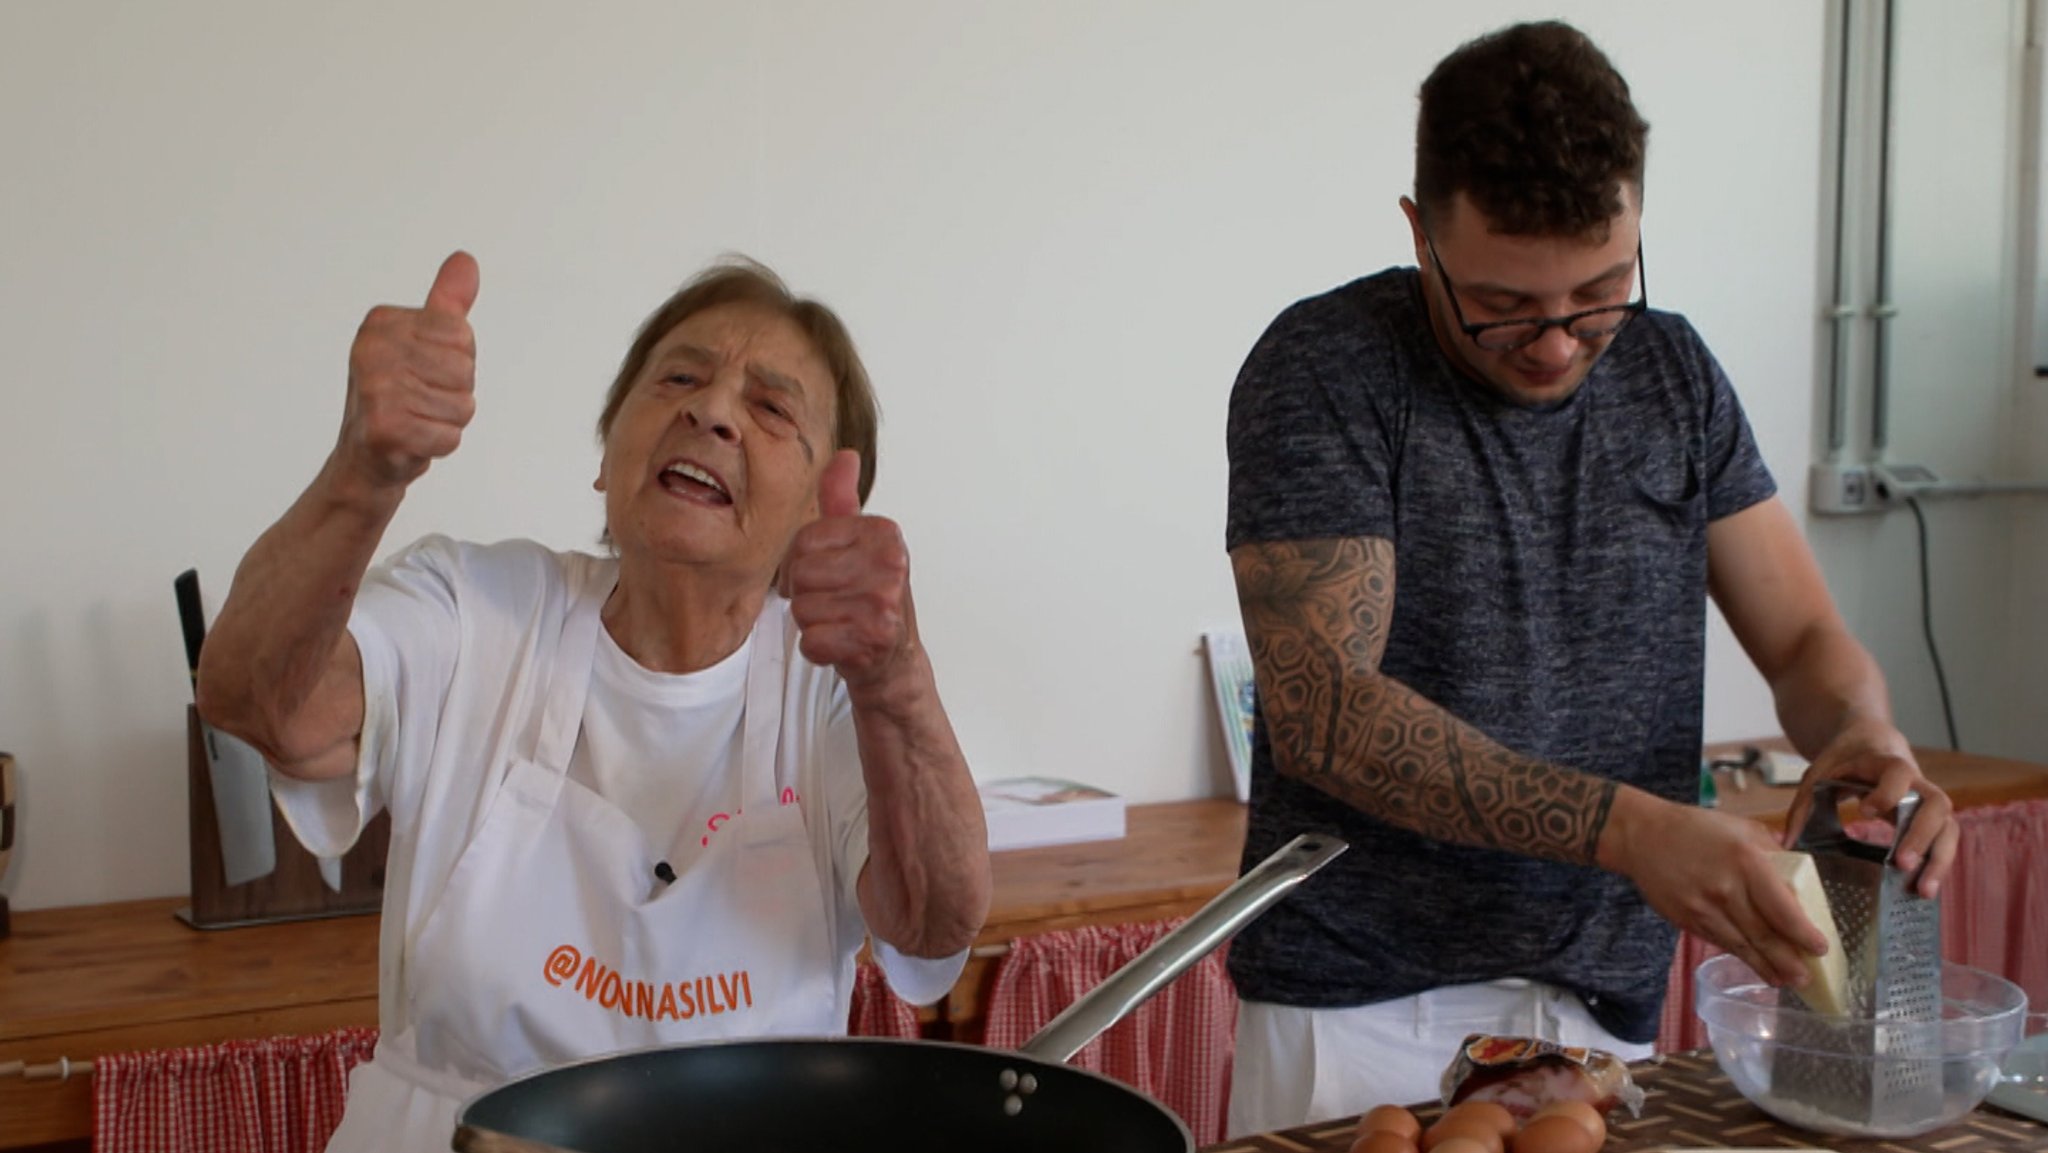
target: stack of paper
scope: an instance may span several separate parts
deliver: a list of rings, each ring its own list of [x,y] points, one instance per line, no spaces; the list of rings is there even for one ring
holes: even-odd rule
[[[1071,781],[1042,777],[1024,777],[985,782],[979,787],[992,851],[1121,838],[1125,829],[1125,799],[1101,789]]]

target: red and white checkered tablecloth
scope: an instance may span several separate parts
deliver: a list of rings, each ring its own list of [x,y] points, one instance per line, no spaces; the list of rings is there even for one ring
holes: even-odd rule
[[[863,959],[858,966],[849,1022],[849,1033],[854,1036],[914,1039],[920,1035],[917,1010],[892,991],[881,967],[873,961]]]
[[[94,1062],[95,1153],[321,1153],[341,1118],[349,1070],[372,1056],[378,1034],[375,1028],[349,1028],[323,1034],[228,1042],[209,1046],[103,1055]],[[916,1010],[892,993],[879,966],[867,961],[859,967],[849,1029],[856,1035],[914,1038],[919,1034]]]
[[[1234,1042],[1236,999],[1224,967],[1224,950],[1204,958],[1164,990],[1074,1056],[1070,1064],[1103,1073],[1152,1096],[1181,1117],[1201,1145],[1223,1139]],[[985,1041],[992,1047],[1017,1048],[1072,1002],[1156,942],[1178,921],[1136,925],[1100,926],[1041,934],[1018,939],[998,968],[990,1001]]]
[[[348,1070],[372,1055],[377,1034],[375,1029],[355,1028],[314,1035],[227,1042],[209,1046],[104,1055],[95,1060],[94,1075],[95,1153],[320,1153],[341,1118]]]

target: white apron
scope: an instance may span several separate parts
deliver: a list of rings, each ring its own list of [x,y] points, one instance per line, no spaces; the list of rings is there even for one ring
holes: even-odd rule
[[[842,1034],[847,1026],[836,995],[842,959],[832,954],[825,900],[799,804],[779,804],[775,770],[785,683],[784,617],[764,611],[752,635],[742,727],[740,809],[683,874],[663,882],[654,871],[665,850],[652,850],[632,817],[567,775],[591,676],[603,603],[613,582],[585,589],[568,611],[533,760],[514,760],[407,954],[414,1026],[379,1040],[375,1058],[352,1072],[347,1110],[329,1151],[449,1150],[456,1109],[467,1098],[523,1072],[612,1052],[725,1037]]]

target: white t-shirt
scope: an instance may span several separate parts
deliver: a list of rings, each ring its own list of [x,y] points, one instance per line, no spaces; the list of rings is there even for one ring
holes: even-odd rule
[[[410,1027],[411,989],[407,954],[513,759],[533,752],[541,703],[573,592],[585,574],[614,567],[616,561],[580,553],[557,553],[528,540],[478,546],[429,535],[371,571],[358,594],[348,627],[362,655],[365,714],[354,777],[312,783],[271,774],[277,803],[302,843],[321,857],[344,853],[379,809],[392,813],[380,947],[380,1029],[393,1037]],[[738,796],[738,726],[745,690],[746,646],[726,661],[695,674],[668,677],[641,668],[604,637],[570,774],[638,819],[652,844],[672,843],[671,867],[682,874]],[[837,673],[802,658],[793,621],[786,630],[788,674],[775,776],[785,801],[801,800],[822,889],[835,904],[832,933],[842,1011],[850,1003],[854,956],[867,936],[855,885],[867,859],[867,798],[849,702]],[[875,952],[893,989],[908,1002],[927,1005],[947,993],[963,968],[966,952],[935,960],[905,957],[878,939]],[[788,613],[787,601],[771,595],[762,611]]]
[[[601,630],[582,725],[569,766],[569,776],[611,802],[634,820],[654,852],[681,874],[739,806],[741,795],[740,752],[751,635],[735,652],[709,668],[680,676],[645,669],[619,647],[607,630]]]

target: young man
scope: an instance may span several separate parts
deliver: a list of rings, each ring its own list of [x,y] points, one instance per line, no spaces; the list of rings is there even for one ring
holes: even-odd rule
[[[1260,688],[1247,863],[1303,829],[1333,830],[1354,849],[1239,936],[1229,959],[1241,1006],[1230,1128],[1247,1133],[1436,1096],[1438,1076],[1467,1032],[1534,1034],[1642,1057],[1654,1036],[1679,928],[1735,951],[1773,983],[1802,984],[1805,957],[1826,947],[1766,860],[1777,843],[1759,824],[1698,808],[1706,596],[1712,595],[1774,693],[1785,733],[1815,764],[1790,816],[1802,821],[1814,779],[1846,777],[1870,784],[1868,811],[1889,813],[1909,788],[1924,798],[1899,858],[1931,896],[1950,866],[1956,838],[1948,798],[1923,778],[1891,718],[1881,672],[1841,622],[1793,516],[1779,499],[1727,378],[1684,318],[1647,307],[1640,226],[1646,133],[1625,82],[1588,38],[1562,23],[1516,25],[1463,46],[1440,64],[1422,87],[1413,200],[1403,199],[1418,267],[1391,269],[1289,307],[1250,353],[1231,398],[1228,542]]]

